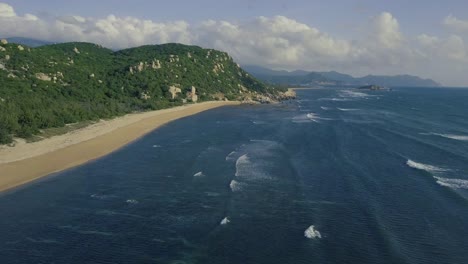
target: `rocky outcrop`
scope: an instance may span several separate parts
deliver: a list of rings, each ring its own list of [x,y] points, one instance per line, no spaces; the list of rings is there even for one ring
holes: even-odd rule
[[[52,78],[48,75],[44,73],[36,73],[35,76],[38,79],[44,81],[52,81]]]
[[[175,86],[171,86],[169,87],[169,91],[171,94],[171,98],[174,99],[177,97],[177,94],[182,92],[181,89]]]
[[[196,93],[196,88],[193,86],[191,86],[190,90],[187,94],[187,98],[193,102],[197,102],[198,100],[198,95]]]
[[[140,97],[140,99],[145,100],[147,100],[151,98],[151,96],[149,96],[147,92],[141,92]]]
[[[80,54],[80,50],[79,52],[78,48],[74,47],[73,51],[77,54]]]
[[[161,69],[162,65],[161,67],[161,64],[159,60],[153,60],[152,63],[152,69]]]

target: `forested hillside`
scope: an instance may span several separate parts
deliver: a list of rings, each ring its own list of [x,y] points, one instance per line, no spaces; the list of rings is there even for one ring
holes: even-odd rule
[[[273,97],[279,95],[279,90],[265,85],[242,70],[227,53],[198,47],[178,44],[170,44],[147,46],[114,52],[98,45],[87,43],[69,43],[50,45],[33,48],[4,42],[0,46],[0,144],[11,142],[13,136],[27,138],[45,128],[58,127],[85,120],[97,120],[101,118],[108,118],[133,112],[165,108],[193,101],[258,99],[264,96]]]

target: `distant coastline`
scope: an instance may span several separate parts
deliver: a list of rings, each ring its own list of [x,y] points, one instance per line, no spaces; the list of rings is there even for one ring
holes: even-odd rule
[[[65,170],[104,156],[126,145],[165,124],[180,118],[192,115],[211,109],[223,106],[241,104],[236,101],[212,101],[188,105],[167,109],[128,115],[108,121],[102,121],[87,127],[73,131],[63,135],[57,136],[32,143],[26,143],[22,142],[13,147],[0,146],[0,191],[11,189],[38,179],[53,173]]]

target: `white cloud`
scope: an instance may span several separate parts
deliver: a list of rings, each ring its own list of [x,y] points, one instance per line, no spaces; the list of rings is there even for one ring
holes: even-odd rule
[[[15,17],[16,15],[16,14],[12,6],[9,5],[4,3],[0,3],[0,17],[4,18],[9,17]]]
[[[445,25],[451,29],[459,31],[468,31],[468,21],[459,19],[453,16],[454,15],[450,15],[446,17],[443,22],[444,24]]]
[[[389,12],[384,12],[378,16],[374,21],[375,29],[375,33],[380,44],[387,48],[394,49],[400,46],[403,39],[402,33],[401,33],[399,28],[399,24],[396,18],[394,18]]]
[[[278,69],[335,70],[361,75],[366,74],[419,74],[425,77],[435,76],[441,81],[453,84],[468,83],[468,78],[463,75],[454,80],[450,66],[456,64],[458,68],[468,68],[468,55],[463,36],[453,34],[446,39],[426,33],[415,36],[404,36],[398,21],[391,13],[384,12],[370,19],[364,35],[358,35],[353,39],[345,39],[323,32],[317,28],[284,16],[260,17],[242,21],[209,20],[194,24],[190,24],[185,21],[174,21],[158,22],[130,17],[119,17],[114,15],[98,18],[77,16],[41,17],[28,14],[22,15],[17,14],[12,6],[0,2],[0,36],[10,36],[27,37],[52,41],[84,41],[96,43],[111,48],[117,49],[149,44],[157,44],[171,42],[199,45],[203,47],[220,49],[228,52],[241,64],[257,64]],[[468,30],[468,22],[449,15],[443,22],[448,28],[459,31]],[[439,68],[433,65],[447,65]],[[451,76],[450,79],[443,76]]]
[[[426,46],[431,47],[439,43],[439,41],[440,41],[438,37],[425,34],[421,34],[417,36],[418,43],[424,46]]]

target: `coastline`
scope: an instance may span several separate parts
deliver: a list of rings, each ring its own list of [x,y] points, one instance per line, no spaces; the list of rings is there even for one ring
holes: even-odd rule
[[[0,148],[0,192],[17,187],[56,172],[62,171],[80,165],[108,154],[128,144],[165,124],[174,120],[199,113],[214,108],[230,105],[239,105],[241,102],[212,101],[141,113],[135,114],[130,114],[107,121],[102,121],[84,128],[72,131],[63,135],[56,136],[32,143],[20,142],[17,146],[11,147],[4,146]]]

